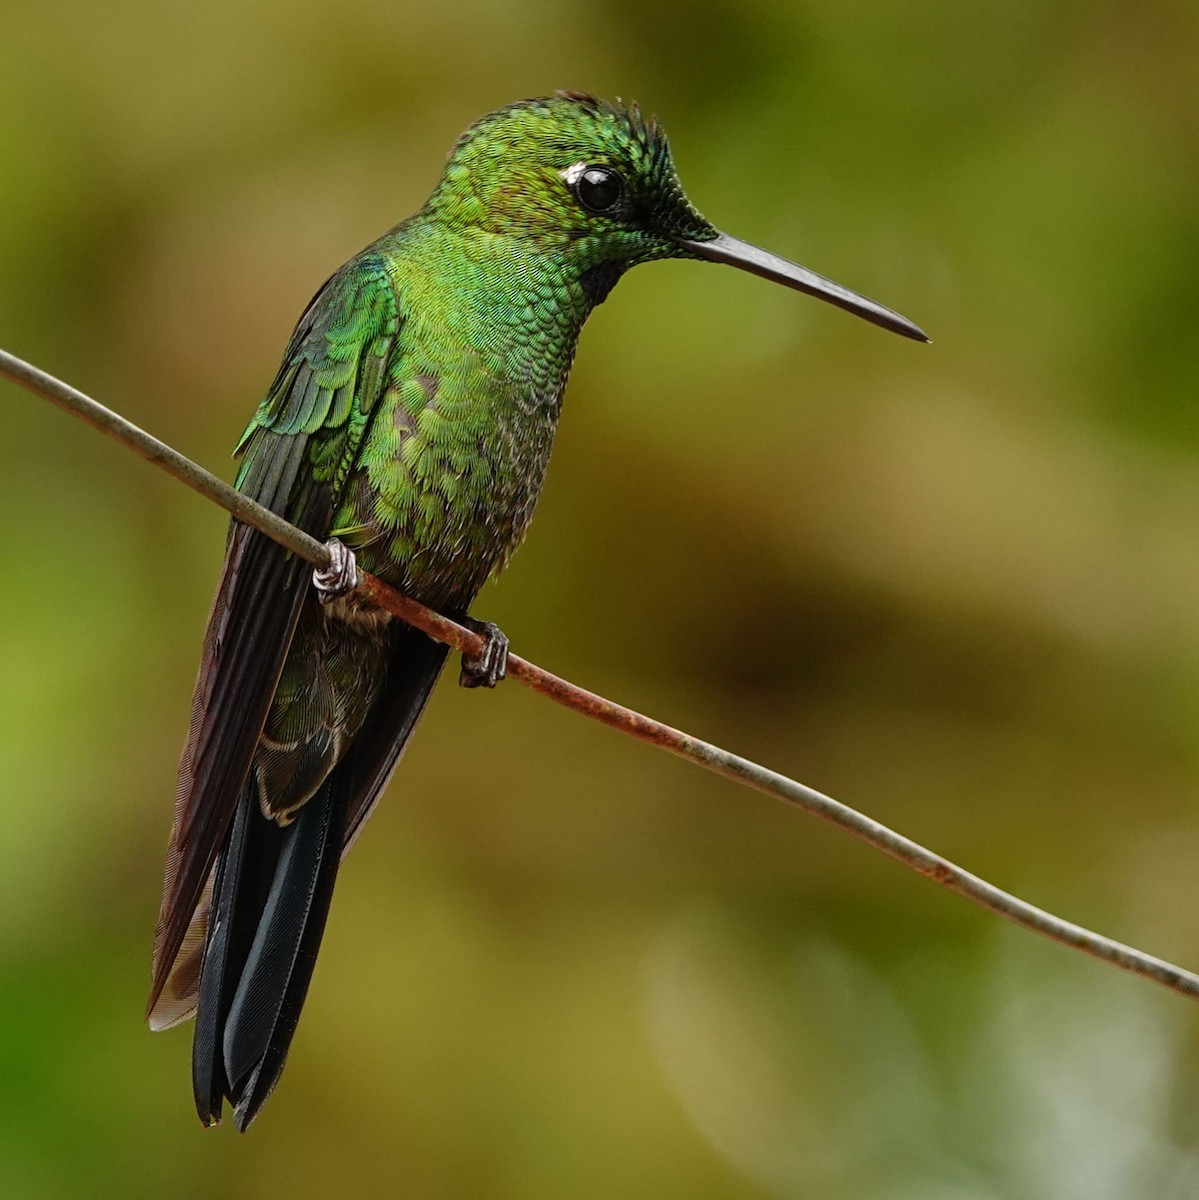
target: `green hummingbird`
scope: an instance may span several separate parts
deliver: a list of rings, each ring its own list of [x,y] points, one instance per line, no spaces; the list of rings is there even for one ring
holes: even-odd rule
[[[238,488],[329,545],[335,562],[307,584],[305,564],[259,533],[234,521],[204,645],[181,766],[154,952],[150,1028],[165,1029],[194,1014],[193,1091],[202,1123],[217,1123],[227,1098],[242,1131],[255,1118],[279,1079],[312,974],[339,864],[390,778],[445,662],[448,649],[354,596],[358,565],[430,607],[468,622],[485,635],[485,652],[461,663],[463,686],[493,686],[504,674],[508,643],[494,626],[466,616],[480,586],[504,566],[525,534],[542,487],[576,341],[587,317],[630,266],[660,258],[703,259],[733,265],[817,297],[911,339],[929,340],[906,318],[792,263],[717,231],[684,196],[663,130],[639,111],[573,91],[507,105],[477,121],[454,144],[440,182],[423,208],[351,259],[321,287],[296,326],[277,375],[239,442]]]

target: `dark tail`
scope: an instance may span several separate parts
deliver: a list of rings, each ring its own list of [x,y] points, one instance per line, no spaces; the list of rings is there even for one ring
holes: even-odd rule
[[[220,1121],[224,1099],[233,1103],[236,1126],[243,1132],[263,1106],[280,1077],[312,975],[343,849],[364,823],[394,769],[445,661],[447,649],[412,629],[397,630],[386,686],[346,755],[286,827],[262,815],[253,771],[243,788],[226,843],[218,857],[198,990],[193,1048],[193,1088],[198,1113],[206,1126]]]
[[[326,920],[340,858],[348,795],[336,769],[287,827],[262,817],[253,782],[244,789],[226,850],[220,860],[213,900],[213,916],[202,970],[193,1047],[193,1086],[198,1113],[206,1125],[219,1121],[225,1097],[233,1104],[236,1126],[243,1131],[255,1117],[278,1081],[309,985]]]

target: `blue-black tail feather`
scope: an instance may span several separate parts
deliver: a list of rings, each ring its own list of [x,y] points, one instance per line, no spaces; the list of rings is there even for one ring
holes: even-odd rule
[[[343,846],[369,814],[417,722],[446,658],[446,649],[416,631],[401,627],[396,634],[387,680],[376,704],[345,756],[286,826],[263,816],[253,772],[243,786],[227,838],[219,854],[198,991],[193,1049],[193,1089],[198,1113],[206,1126],[220,1121],[225,1099],[233,1103],[236,1126],[243,1131],[259,1112],[280,1077],[308,988],[326,921]]]
[[[225,1097],[234,1104],[237,1127],[244,1129],[252,1121],[278,1080],[306,995],[326,921],[340,857],[348,791],[341,771],[335,771],[299,812],[292,823],[283,827],[261,816],[253,785],[244,790],[226,851],[221,858],[214,896],[213,917],[202,971],[193,1048],[193,1084],[198,1113],[206,1125],[219,1121]]]

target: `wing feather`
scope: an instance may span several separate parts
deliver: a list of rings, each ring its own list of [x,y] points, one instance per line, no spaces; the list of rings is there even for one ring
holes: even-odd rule
[[[342,855],[349,850],[392,775],[442,670],[448,654],[448,647],[431,639],[419,630],[405,627],[396,630],[383,692],[356,737],[351,752],[354,758],[353,783],[349,798]]]
[[[224,567],[208,627],[180,771],[161,911],[156,931],[150,1013],[152,1023],[180,1019],[175,987],[168,988],[163,1011],[155,1011],[178,959],[180,971],[188,971],[195,934],[203,929],[206,885],[237,806],[307,591],[308,565],[254,530],[232,523]],[[279,373],[237,447],[244,458],[237,487],[316,537],[326,537],[341,486],[352,466],[383,390],[400,325],[398,304],[383,260],[369,251],[346,265],[321,288],[296,327]]]

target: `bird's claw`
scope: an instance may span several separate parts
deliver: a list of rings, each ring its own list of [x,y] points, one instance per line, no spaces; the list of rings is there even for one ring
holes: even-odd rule
[[[494,688],[506,675],[509,652],[509,640],[493,623],[464,617],[459,622],[484,638],[484,645],[478,654],[462,653],[459,683],[464,688],[486,687]]]
[[[354,552],[336,538],[331,538],[325,544],[330,554],[330,564],[326,567],[318,567],[313,570],[313,583],[322,604],[328,604],[352,591],[359,585],[359,575]]]

